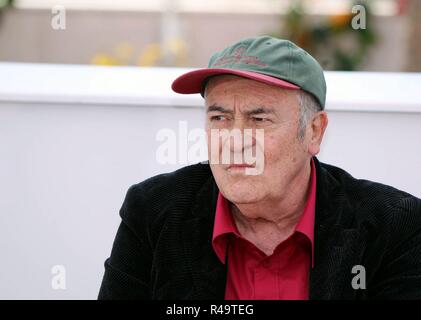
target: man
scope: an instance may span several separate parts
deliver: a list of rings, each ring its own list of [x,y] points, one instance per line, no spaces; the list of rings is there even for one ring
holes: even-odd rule
[[[404,192],[383,184],[356,179],[340,168],[320,162],[316,159],[328,121],[324,110],[326,87],[322,68],[308,53],[288,41],[265,36],[243,40],[213,55],[208,68],[190,72],[173,81],[173,90],[180,93],[201,93],[205,100],[207,130],[210,163],[191,165],[171,173],[155,176],[130,188],[120,211],[122,221],[116,236],[111,256],[105,263],[105,273],[99,295],[100,299],[380,299],[421,299],[421,200]],[[231,143],[234,136],[212,135],[219,130],[244,132],[251,129],[249,143]],[[244,158],[251,149],[256,155],[254,163]],[[220,161],[227,149],[230,161]],[[237,155],[244,156],[240,162],[231,161]]]

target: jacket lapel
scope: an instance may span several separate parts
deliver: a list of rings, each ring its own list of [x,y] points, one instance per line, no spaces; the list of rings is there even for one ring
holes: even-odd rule
[[[193,287],[191,291],[191,295],[186,299],[224,299],[226,278],[226,266],[220,262],[213,249],[212,244],[212,238],[216,205],[218,193],[218,189],[212,175],[209,178],[198,193],[194,204],[191,211],[191,218],[184,221],[183,227],[180,231],[186,257],[186,261],[190,262],[189,270],[193,279]]]
[[[340,182],[315,158],[317,180],[316,195],[315,226],[315,267],[310,272],[310,300],[334,299],[343,296],[350,286],[351,272],[349,257],[357,241],[358,234],[357,229],[348,227],[348,220],[352,215],[352,208],[347,199]]]

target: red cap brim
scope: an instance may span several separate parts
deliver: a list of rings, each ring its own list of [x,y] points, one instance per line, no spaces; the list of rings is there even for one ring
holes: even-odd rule
[[[178,77],[172,84],[172,90],[178,93],[184,94],[188,94],[201,93],[203,87],[204,81],[208,78],[212,76],[227,74],[230,74],[239,76],[254,80],[268,84],[278,86],[283,88],[296,90],[300,89],[300,87],[287,81],[283,80],[259,73],[239,70],[222,68],[208,68],[206,69],[201,69],[188,72]]]

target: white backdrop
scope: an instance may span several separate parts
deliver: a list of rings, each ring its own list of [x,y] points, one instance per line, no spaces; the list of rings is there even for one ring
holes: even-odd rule
[[[203,126],[204,113],[200,96],[182,96],[171,93],[169,86],[171,81],[185,70],[76,66],[13,64],[0,64],[0,299],[96,299],[103,272],[103,262],[109,255],[119,220],[118,211],[129,186],[155,174],[171,171],[185,164],[161,165],[156,161],[155,152],[161,142],[156,140],[156,133],[163,128],[178,130],[179,121],[187,121],[189,130]],[[421,74],[365,73],[349,73],[327,72],[329,124],[319,159],[343,168],[355,176],[385,183],[421,197]],[[52,286],[52,268],[56,265],[64,265],[66,272],[66,290],[55,290]]]

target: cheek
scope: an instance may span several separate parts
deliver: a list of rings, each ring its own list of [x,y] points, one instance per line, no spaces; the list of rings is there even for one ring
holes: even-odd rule
[[[286,154],[290,146],[289,147],[290,141],[284,137],[286,136],[276,134],[278,135],[269,135],[265,136],[264,149],[265,159],[269,162],[274,159],[277,159],[283,155]]]
[[[287,133],[284,132],[282,133],[273,134],[265,136],[264,155],[265,153],[265,163],[268,165],[274,165],[279,166],[282,162],[279,160],[284,160],[294,158],[297,152],[298,142],[295,136],[291,132]]]

